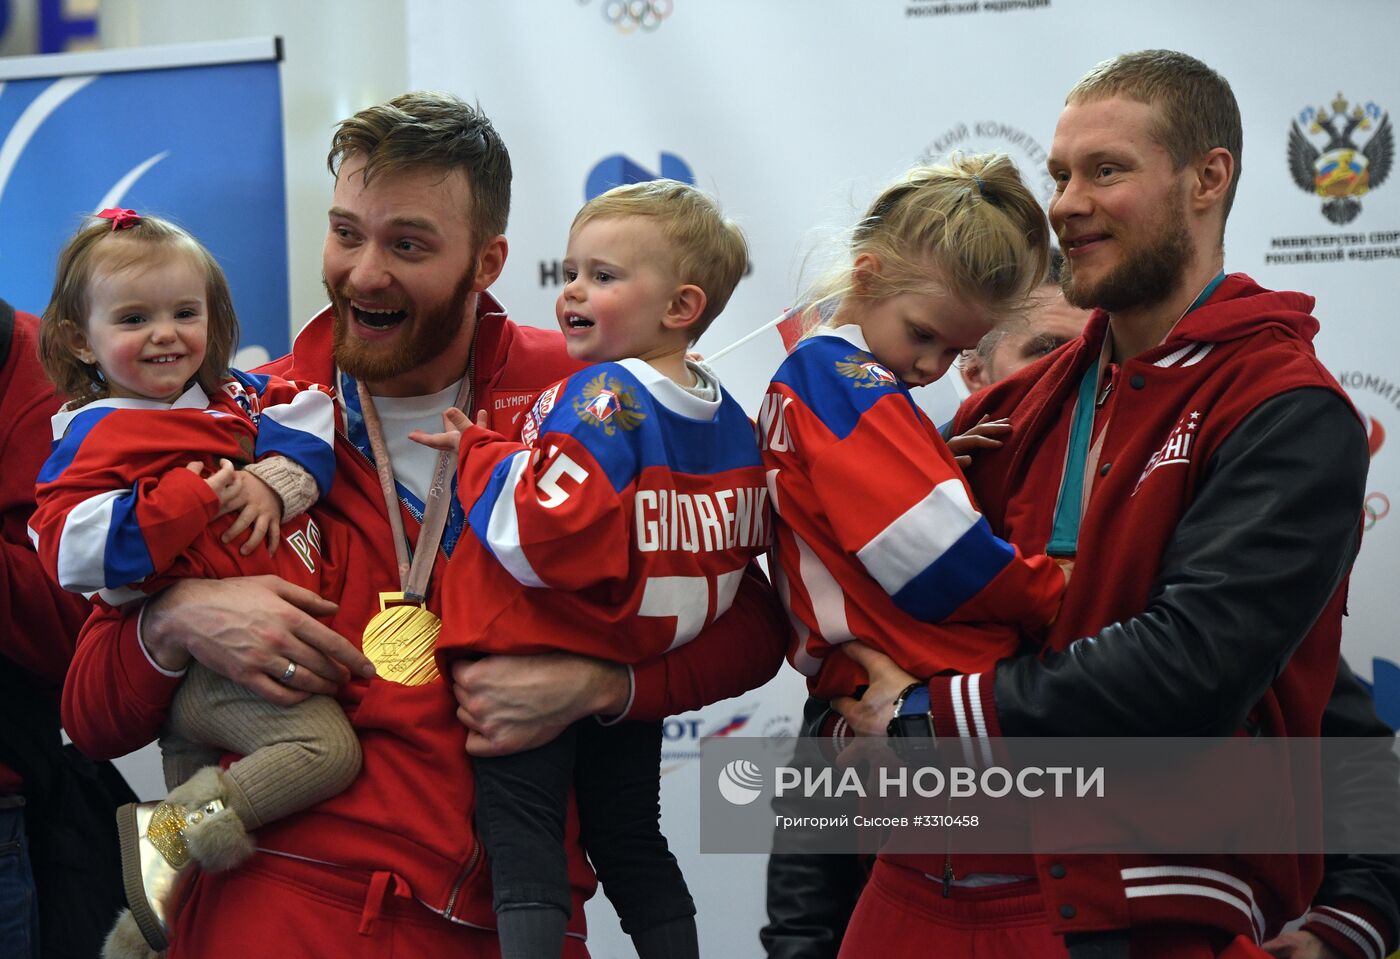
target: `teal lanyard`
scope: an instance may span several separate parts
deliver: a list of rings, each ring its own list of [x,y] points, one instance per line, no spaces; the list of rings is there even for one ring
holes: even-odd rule
[[[1064,471],[1051,536],[1046,548],[1047,554],[1065,557],[1075,557],[1082,515],[1085,470],[1092,434],[1100,365],[1096,361],[1087,369],[1079,387],[1072,421]],[[1202,306],[1226,278],[1223,271],[1216,275],[1192,303],[1183,316]]]

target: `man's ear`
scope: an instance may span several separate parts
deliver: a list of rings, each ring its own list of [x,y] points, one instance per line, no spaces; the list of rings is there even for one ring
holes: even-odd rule
[[[686,330],[692,327],[699,321],[705,310],[708,300],[706,293],[698,285],[686,284],[677,288],[673,293],[662,321],[665,328],[671,330]]]
[[[1224,199],[1234,178],[1236,170],[1234,158],[1225,147],[1216,147],[1209,151],[1194,164],[1194,178],[1191,184],[1190,201],[1195,211],[1204,212],[1219,204],[1223,208]]]
[[[970,392],[975,392],[989,385],[990,381],[981,356],[974,350],[966,350],[959,356],[958,368],[964,382]]]
[[[865,295],[869,293],[872,287],[872,280],[882,272],[882,263],[876,254],[869,252],[863,252],[856,257],[853,265],[851,278],[852,292],[858,295]]]
[[[471,292],[478,293],[485,291],[498,279],[504,267],[508,253],[508,245],[504,235],[498,235],[485,242],[476,254],[476,272]]]

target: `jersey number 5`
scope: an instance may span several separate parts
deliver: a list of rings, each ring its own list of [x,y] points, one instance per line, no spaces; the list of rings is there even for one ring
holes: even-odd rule
[[[570,497],[570,491],[563,488],[559,481],[566,476],[572,479],[576,485],[582,485],[589,475],[588,471],[567,455],[551,446],[550,454],[555,457],[536,484],[540,505],[548,509],[553,509],[565,502]]]

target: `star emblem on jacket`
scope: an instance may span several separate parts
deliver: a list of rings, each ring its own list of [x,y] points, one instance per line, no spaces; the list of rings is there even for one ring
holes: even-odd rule
[[[1184,413],[1178,421],[1159,450],[1151,456],[1141,474],[1133,491],[1133,496],[1148,477],[1159,468],[1174,465],[1189,465],[1194,441],[1202,421],[1202,411],[1192,409],[1189,413]]]
[[[607,436],[614,436],[617,430],[630,431],[636,428],[645,417],[633,391],[620,381],[602,372],[585,385],[580,396],[575,399],[573,406],[582,421],[602,429]]]
[[[854,353],[836,362],[836,370],[843,376],[853,381],[852,385],[857,388],[868,388],[889,387],[897,384],[897,379],[891,371],[879,363],[869,353]]]

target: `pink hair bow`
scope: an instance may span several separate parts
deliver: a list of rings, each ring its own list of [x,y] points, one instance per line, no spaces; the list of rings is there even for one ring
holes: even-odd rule
[[[134,209],[108,208],[101,211],[96,215],[100,218],[112,220],[112,230],[114,231],[132,228],[141,221],[141,217]]]

